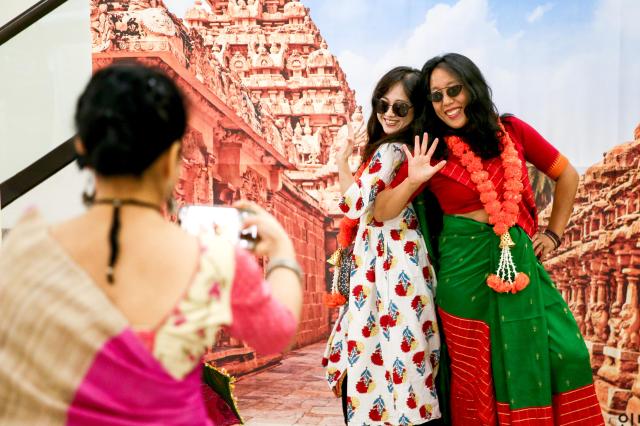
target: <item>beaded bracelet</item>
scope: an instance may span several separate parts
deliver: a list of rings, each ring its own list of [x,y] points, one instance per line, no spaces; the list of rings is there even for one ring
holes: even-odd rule
[[[265,276],[267,277],[276,269],[280,268],[284,268],[290,270],[295,273],[299,280],[302,281],[302,277],[303,273],[301,268],[299,264],[295,259],[285,258],[274,258],[270,260],[265,271]]]
[[[561,244],[561,238],[554,232],[549,229],[547,229],[542,233],[551,239],[554,244],[554,250],[558,248]]]

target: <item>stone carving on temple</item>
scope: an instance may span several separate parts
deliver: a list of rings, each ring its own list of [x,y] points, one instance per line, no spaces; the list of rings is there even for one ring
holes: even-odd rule
[[[589,168],[581,178],[574,210],[564,235],[562,244],[553,257],[546,262],[547,268],[573,313],[587,342],[590,351],[597,392],[606,417],[614,419],[625,410],[640,414],[640,385],[638,381],[640,352],[640,306],[638,295],[640,276],[640,186],[640,126],[634,130],[635,140],[615,147],[606,153],[602,161]],[[541,212],[542,225],[548,220],[550,207]]]

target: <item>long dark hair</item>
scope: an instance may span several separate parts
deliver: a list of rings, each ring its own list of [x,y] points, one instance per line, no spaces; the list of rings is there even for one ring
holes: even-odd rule
[[[481,72],[475,64],[467,57],[456,53],[449,53],[442,56],[437,56],[427,61],[424,65],[421,72],[422,100],[421,116],[416,121],[416,126],[429,133],[431,141],[437,137],[441,142],[445,136],[454,134],[464,138],[474,153],[484,159],[492,158],[499,155],[501,149],[499,139],[501,133],[497,120],[499,116],[498,111],[492,100],[492,92]],[[451,129],[437,116],[432,103],[426,100],[426,94],[430,92],[430,81],[432,73],[437,68],[444,69],[457,77],[463,85],[468,97],[468,103],[463,111],[468,119],[464,127],[460,129]],[[448,153],[445,143],[439,143],[435,154],[436,158],[446,158]]]
[[[161,71],[133,63],[111,65],[94,74],[78,101],[75,116],[75,124],[86,153],[80,160],[80,166],[86,165],[94,169],[97,174],[104,176],[128,175],[139,176],[164,152],[183,135],[186,125],[186,111],[182,94],[174,82]]]
[[[415,130],[412,123],[405,128],[399,131],[388,135],[384,133],[382,126],[378,120],[375,108],[375,101],[385,95],[396,83],[400,82],[409,100],[413,106],[414,119],[419,116],[420,111],[416,109],[421,97],[420,91],[415,89],[419,88],[420,80],[420,71],[410,67],[400,66],[394,68],[386,73],[382,77],[378,82],[372,94],[371,101],[372,110],[367,123],[367,130],[368,140],[362,156],[362,162],[367,161],[379,146],[385,143],[394,142],[401,142],[409,144],[412,140]]]

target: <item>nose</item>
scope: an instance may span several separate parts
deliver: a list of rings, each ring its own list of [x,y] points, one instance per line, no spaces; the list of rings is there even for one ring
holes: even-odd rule
[[[395,113],[393,111],[393,107],[390,105],[387,109],[384,114],[385,117],[391,117],[395,116]]]
[[[443,105],[447,105],[452,103],[453,102],[453,98],[449,96],[446,92],[447,91],[443,91],[443,99],[442,101]]]

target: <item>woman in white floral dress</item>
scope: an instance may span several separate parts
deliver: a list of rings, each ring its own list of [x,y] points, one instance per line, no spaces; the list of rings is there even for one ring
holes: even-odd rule
[[[353,263],[348,304],[342,307],[328,342],[324,360],[329,384],[337,396],[342,396],[345,421],[348,425],[418,425],[440,417],[434,378],[438,365],[440,343],[434,304],[436,282],[413,204],[409,203],[397,217],[383,222],[377,222],[374,216],[376,195],[391,183],[398,168],[407,157],[414,158],[406,147],[412,137],[411,124],[414,116],[412,96],[418,83],[419,71],[406,67],[397,67],[385,74],[375,88],[372,100],[373,111],[367,126],[369,140],[363,155],[363,164],[354,178],[349,169],[348,159],[352,151],[352,140],[342,148],[337,157],[343,198],[339,206],[348,218],[359,220],[353,251]],[[426,174],[432,177],[443,165],[431,167],[428,161],[420,165]],[[425,156],[424,148],[416,145],[414,152],[416,158]]]

